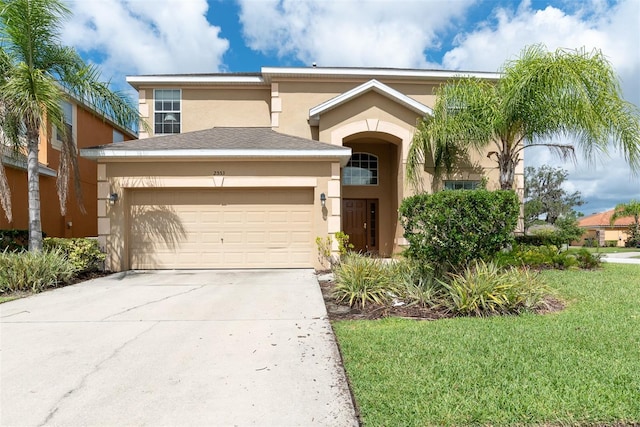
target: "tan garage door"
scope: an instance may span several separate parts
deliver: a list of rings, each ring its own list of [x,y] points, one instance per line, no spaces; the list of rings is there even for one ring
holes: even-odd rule
[[[129,239],[129,253],[131,269],[191,268],[259,268],[312,267],[313,223],[313,190],[288,188],[275,190],[245,189],[192,190],[188,189],[156,190],[132,190],[130,194]]]

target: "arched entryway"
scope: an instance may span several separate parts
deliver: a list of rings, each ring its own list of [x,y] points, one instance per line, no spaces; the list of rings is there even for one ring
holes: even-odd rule
[[[401,140],[390,135],[373,132],[363,132],[344,138],[343,145],[352,148],[352,156],[350,162],[342,170],[341,176],[342,184],[342,230],[350,236],[350,240],[356,251],[389,256],[394,252],[398,227],[398,202],[401,197],[402,181],[399,175],[401,164]]]

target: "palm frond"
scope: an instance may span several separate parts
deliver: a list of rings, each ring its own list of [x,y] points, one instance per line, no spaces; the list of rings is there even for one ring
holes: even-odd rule
[[[623,99],[619,81],[611,64],[600,50],[572,49],[559,49],[554,52],[547,52],[543,45],[537,45],[524,49],[518,58],[506,64],[503,77],[499,84],[505,100],[505,110],[510,121],[522,123],[524,137],[530,141],[549,141],[559,137],[570,138],[581,148],[585,158],[592,159],[596,153],[606,153],[611,142],[623,152],[633,171],[638,172],[640,168],[640,110]]]
[[[4,166],[2,157],[4,156],[0,152],[0,204],[2,207],[8,222],[11,223],[13,219],[12,218],[12,213],[11,192],[8,183]]]

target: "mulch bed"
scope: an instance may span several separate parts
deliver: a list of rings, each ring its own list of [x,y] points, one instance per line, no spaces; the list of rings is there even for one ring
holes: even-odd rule
[[[393,307],[369,304],[363,308],[359,306],[351,307],[345,304],[338,303],[331,295],[336,284],[332,281],[319,280],[320,286],[327,311],[330,320],[372,320],[390,317],[404,318],[418,320],[435,320],[454,317],[452,314],[441,309],[439,310],[415,305],[411,306],[401,306]],[[565,304],[561,301],[552,297],[546,299],[547,307],[537,310],[537,314],[547,314],[560,311],[565,308]]]

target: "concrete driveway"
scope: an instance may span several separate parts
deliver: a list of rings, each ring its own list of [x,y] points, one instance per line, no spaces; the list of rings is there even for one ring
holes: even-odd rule
[[[349,426],[358,424],[333,335],[313,270],[281,270],[223,271],[170,271],[121,273],[0,305],[0,425],[173,425]]]
[[[636,252],[625,252],[605,254],[602,258],[603,261],[614,263],[635,264],[640,264],[640,251]]]

